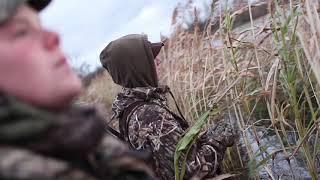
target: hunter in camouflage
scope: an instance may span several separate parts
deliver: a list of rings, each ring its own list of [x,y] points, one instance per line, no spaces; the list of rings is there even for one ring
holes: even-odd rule
[[[124,139],[133,148],[150,152],[153,156],[153,168],[158,178],[165,180],[170,180],[174,179],[174,156],[176,145],[189,126],[185,119],[171,111],[167,104],[167,95],[172,94],[168,86],[159,86],[154,60],[158,54],[161,48],[161,43],[150,43],[145,35],[135,35],[128,35],[111,42],[100,54],[100,59],[102,64],[107,70],[115,82],[123,87],[123,92],[119,93],[114,101],[112,109],[114,113],[114,118],[119,119],[120,138]],[[233,144],[235,136],[231,127],[221,124],[203,133],[192,147],[190,152],[187,156],[187,167],[185,179],[191,179],[193,176],[201,179],[211,178],[220,173],[220,165],[227,147]]]
[[[149,155],[130,149],[120,141],[114,138],[106,131],[104,122],[93,107],[80,107],[72,105],[72,101],[81,91],[81,82],[65,61],[59,47],[58,35],[43,28],[40,23],[37,12],[44,8],[51,1],[47,0],[0,0],[0,180],[98,180],[103,179],[126,180],[153,180],[153,173],[148,166]],[[68,81],[66,85],[61,79]]]

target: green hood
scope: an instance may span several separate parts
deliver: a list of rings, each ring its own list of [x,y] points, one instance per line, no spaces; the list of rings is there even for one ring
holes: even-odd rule
[[[146,35],[132,34],[120,38],[109,43],[101,53],[100,56],[100,60],[104,68],[106,68],[115,83],[122,86],[127,88],[144,87],[158,87],[158,81],[154,59],[151,48],[151,44],[148,40]]]

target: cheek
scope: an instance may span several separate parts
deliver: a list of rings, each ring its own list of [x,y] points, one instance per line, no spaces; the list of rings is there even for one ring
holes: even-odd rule
[[[26,42],[12,45],[4,45],[0,43],[0,89],[10,94],[23,99],[34,104],[48,107],[62,103],[66,103],[75,96],[79,94],[81,90],[81,82],[68,66],[59,68],[55,67],[56,59],[61,53],[47,51],[41,47],[41,45],[34,41]]]
[[[77,77],[68,67],[64,68],[55,68],[54,64],[55,62],[55,54],[46,51],[36,44],[30,43],[23,43],[29,45],[18,45],[4,46],[0,41],[0,89],[12,95],[23,99],[36,105],[45,106],[49,107],[61,103],[66,103],[75,96],[79,94],[81,90],[81,82]]]
[[[0,45],[0,52],[1,66],[4,68],[10,67],[11,68],[18,68],[18,69],[22,70],[22,67],[26,68],[35,66],[41,64],[41,59],[43,55],[42,54],[40,50],[39,46],[34,45],[34,43],[30,42],[29,43],[25,43],[13,44],[12,46],[8,46]]]
[[[28,46],[11,46],[10,48],[0,47],[0,86],[5,89],[13,91],[16,89],[19,89],[23,87],[28,91],[28,88],[32,89],[32,86],[36,84],[39,79],[47,79],[46,71],[49,72],[49,64],[43,59],[44,57],[39,49],[31,44]]]

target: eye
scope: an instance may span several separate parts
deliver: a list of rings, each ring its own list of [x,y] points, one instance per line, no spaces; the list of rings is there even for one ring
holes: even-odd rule
[[[29,31],[27,28],[20,28],[16,30],[13,35],[14,35],[15,38],[23,37],[27,35]]]

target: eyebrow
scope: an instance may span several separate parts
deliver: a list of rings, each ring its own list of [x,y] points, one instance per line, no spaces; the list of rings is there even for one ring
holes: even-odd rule
[[[16,24],[21,24],[29,26],[33,25],[40,26],[41,26],[40,20],[41,19],[37,17],[36,21],[34,21],[34,22],[27,19],[23,17],[15,17],[11,20],[14,20],[12,21],[14,26]]]

